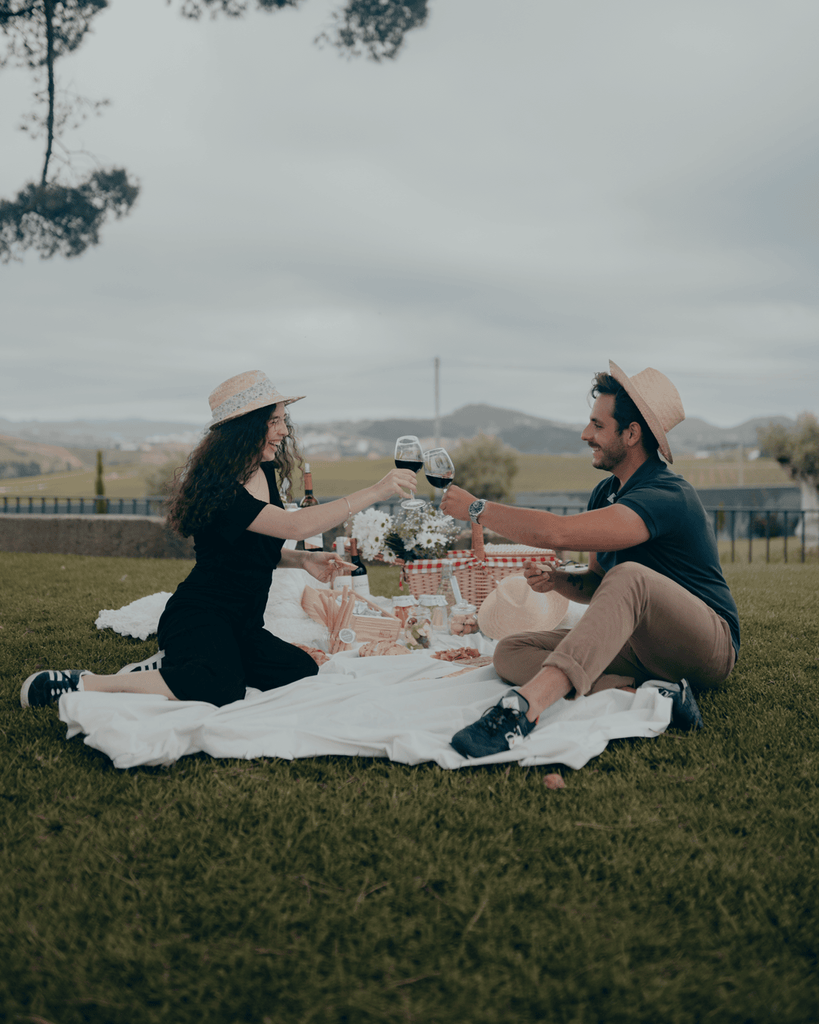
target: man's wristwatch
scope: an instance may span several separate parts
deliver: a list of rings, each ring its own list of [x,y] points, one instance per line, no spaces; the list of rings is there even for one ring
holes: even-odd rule
[[[478,523],[479,517],[483,512],[487,503],[487,501],[483,499],[477,499],[469,505],[468,512],[470,520],[474,523]]]

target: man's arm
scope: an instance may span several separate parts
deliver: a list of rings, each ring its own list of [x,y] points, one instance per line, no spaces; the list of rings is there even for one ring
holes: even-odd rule
[[[543,511],[508,506],[488,501],[480,517],[480,525],[508,538],[514,542],[530,546],[575,551],[615,551],[635,546],[650,540],[650,534],[644,522],[636,512],[628,507],[615,504],[608,507],[566,516],[562,516]],[[464,521],[468,520],[468,509],[475,496],[453,484],[445,491],[440,508],[447,514]]]

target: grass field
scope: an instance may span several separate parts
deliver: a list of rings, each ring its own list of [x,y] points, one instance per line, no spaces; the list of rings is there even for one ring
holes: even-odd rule
[[[115,770],[105,757],[66,735],[54,709],[20,709],[19,683],[36,665],[111,670],[151,652],[152,645],[94,629],[95,615],[156,590],[173,590],[190,563],[0,553],[3,586],[0,658],[0,717],[6,752],[0,767],[3,847],[0,1006],[5,1021],[38,1024],[465,1024],[707,1024],[806,1024],[816,1013],[819,720],[819,566],[741,564],[725,568],[740,609],[744,640],[741,659],[728,685],[700,700],[707,727],[695,736],[669,732],[655,740],[618,741],[583,769],[500,767],[447,772],[430,765],[411,767],[358,758],[234,761],[189,756],[168,769]],[[394,586],[394,569],[380,567],[372,589],[384,593]],[[548,790],[543,776],[553,769],[563,773],[566,789]]]
[[[514,492],[571,491],[589,491],[601,480],[601,473],[592,467],[588,456],[555,456],[519,455],[519,472],[512,483]],[[788,486],[790,482],[777,463],[769,459],[760,459],[740,465],[734,458],[711,459],[679,458],[672,467],[696,487],[734,487],[742,483],[746,486]],[[349,459],[333,461],[310,460],[316,494],[320,496],[338,496],[368,486],[386,474],[393,465],[393,460],[386,459]],[[0,495],[94,497],[95,471],[79,471],[3,480],[0,484]],[[146,479],[157,467],[133,461],[126,461],[115,465],[106,464],[105,490],[108,497],[143,497],[146,493]],[[432,489],[419,473],[419,493],[430,497]]]

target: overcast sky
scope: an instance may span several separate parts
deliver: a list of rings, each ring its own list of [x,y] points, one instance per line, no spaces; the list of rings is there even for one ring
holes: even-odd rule
[[[251,368],[267,371],[280,390],[309,395],[293,411],[298,422],[434,415],[433,360],[440,357],[440,407],[444,415],[467,403],[486,403],[572,423],[584,421],[590,376],[613,359],[630,375],[654,365],[676,382],[688,414],[727,427],[756,416],[819,412],[819,4],[814,0],[579,0],[430,0],[430,17],[393,62],[349,61],[312,43],[341,1],[307,0],[301,10],[190,22],[162,0],[113,0],[78,53],[58,64],[58,74],[86,96],[111,99],[111,107],[66,140],[139,178],[143,191],[130,217],[104,227],[102,244],[80,257],[0,266],[0,415],[15,420],[137,416],[205,423],[208,393],[224,378]],[[10,198],[40,171],[43,148],[15,128],[30,104],[31,78],[19,70],[0,74],[0,196]]]

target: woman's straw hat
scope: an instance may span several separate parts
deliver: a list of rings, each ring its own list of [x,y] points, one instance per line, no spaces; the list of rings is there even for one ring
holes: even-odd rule
[[[613,361],[609,360],[610,374],[626,391],[643,416],[651,431],[658,442],[660,451],[667,462],[672,463],[673,459],[667,439],[666,433],[685,419],[685,413],[680,396],[676,388],[665,375],[653,368],[648,368],[630,378]]]
[[[209,427],[234,419],[254,410],[276,404],[290,404],[306,396],[282,396],[263,371],[254,370],[237,375],[220,384],[209,396],[212,418]]]
[[[554,592],[540,594],[533,591],[523,575],[511,575],[503,578],[484,600],[478,612],[478,624],[483,634],[492,639],[499,640],[513,633],[528,631],[548,631],[554,629],[566,614],[569,604],[568,599]]]

